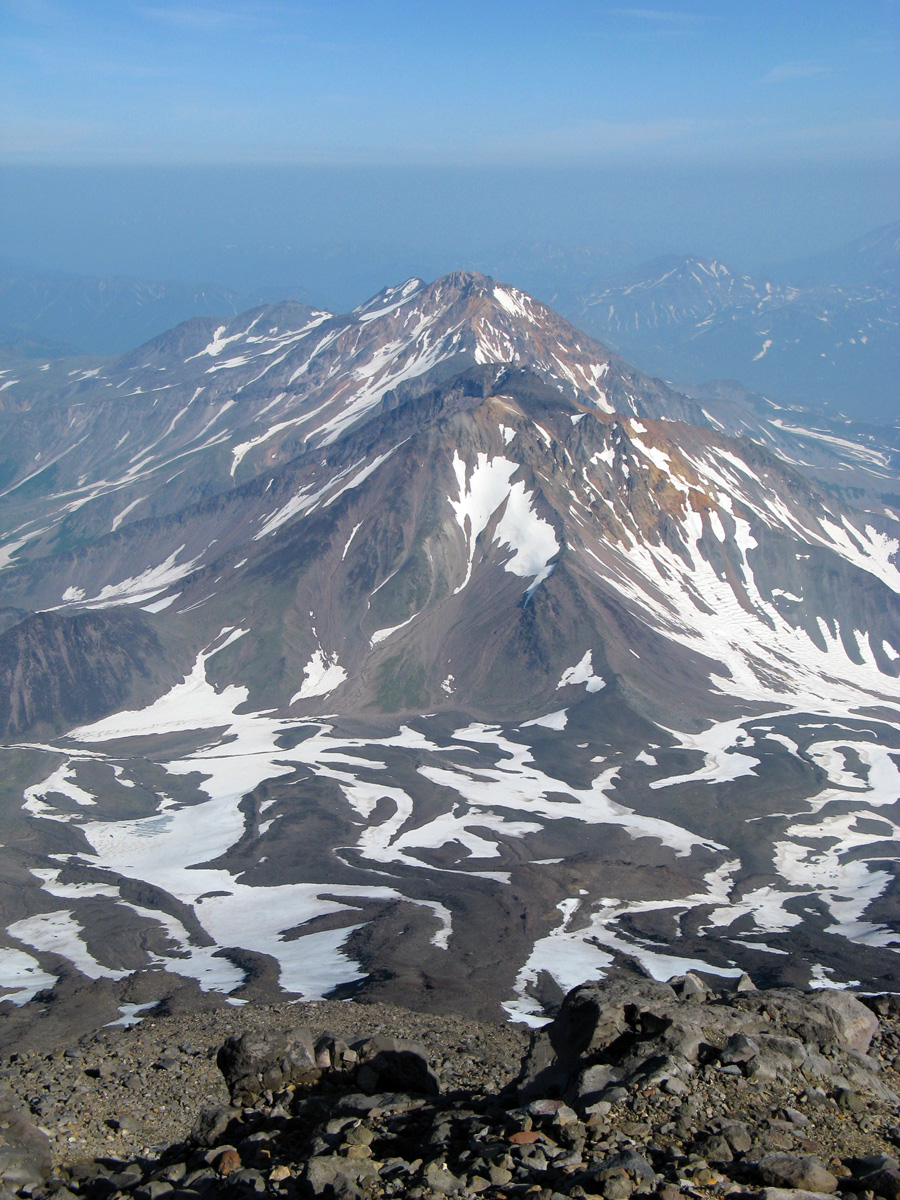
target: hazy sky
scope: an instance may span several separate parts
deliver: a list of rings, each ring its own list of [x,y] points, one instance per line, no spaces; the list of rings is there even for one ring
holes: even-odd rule
[[[898,6],[894,0],[733,0],[625,5],[597,0],[256,0],[3,0],[1,148],[6,162],[350,163],[561,163],[609,156],[648,161],[679,157],[748,161],[766,157],[881,157],[898,149]]]
[[[0,253],[73,270],[151,272],[265,284],[283,262],[286,278],[302,268],[302,249],[351,242],[391,254],[463,256],[500,241],[533,238],[569,243],[616,240],[763,259],[817,248],[896,218],[900,143],[900,3],[896,0],[734,0],[629,5],[596,0],[297,0],[0,0]]]

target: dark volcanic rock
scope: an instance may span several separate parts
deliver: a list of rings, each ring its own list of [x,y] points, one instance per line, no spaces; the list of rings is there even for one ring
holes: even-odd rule
[[[175,682],[177,675],[167,670],[163,650],[149,619],[140,613],[115,609],[110,612],[85,612],[72,616],[40,611],[0,635],[0,734],[13,737],[31,729],[56,730],[93,720],[138,699],[152,696],[152,687]]]
[[[629,1199],[636,1195],[719,1197],[755,1186],[761,1200],[805,1200],[834,1194],[900,1200],[895,1054],[900,1041],[900,1019],[884,1017],[868,1044],[869,1055],[840,1048],[831,1029],[828,1055],[796,1035],[804,1020],[821,1040],[822,995],[759,990],[750,1010],[736,992],[681,999],[673,988],[623,973],[605,983],[586,984],[570,993],[557,1022],[533,1036],[520,1076],[585,1091],[571,1102],[544,1094],[524,1102],[509,1081],[516,1042],[509,1028],[354,1004],[309,1004],[303,1014],[309,1025],[282,1031],[297,1008],[245,1009],[158,1020],[47,1057],[20,1051],[2,1070],[7,1084],[54,1132],[55,1159],[41,1158],[25,1136],[5,1185],[37,1200],[112,1200],[188,1200],[270,1195],[290,1200],[373,1200],[381,1196],[428,1200],[445,1196]],[[116,1094],[120,1080],[139,1081],[131,1096],[140,1135],[108,1122],[86,1155],[84,1133],[104,1093]],[[193,1131],[153,1142],[148,1127],[164,1109],[184,1109]],[[195,1103],[216,1091],[205,1071],[218,1058],[237,1106]],[[865,1102],[859,1113],[839,1108],[836,1097],[851,1076]],[[777,1053],[787,1064],[771,1082],[752,1075],[756,1061]],[[722,1064],[724,1047],[739,1051],[736,1063]],[[760,1047],[749,1058],[741,1037]],[[842,1002],[841,1012],[858,1018],[855,1007]]]
[[[871,1010],[847,992],[743,991],[703,1000],[680,998],[671,986],[635,976],[620,975],[576,988],[567,996],[555,1021],[536,1034],[517,1085],[521,1100],[540,1095],[565,1097],[585,1108],[598,1100],[622,1101],[632,1088],[661,1085],[670,1092],[683,1092],[697,1067],[718,1062],[720,1067],[763,1083],[798,1072],[805,1079],[824,1079],[839,1094],[858,1091],[890,1098],[877,1075],[878,1065],[864,1054],[879,1026]]]
[[[191,1138],[197,1145],[209,1147],[215,1144],[225,1133],[231,1121],[240,1115],[241,1110],[231,1106],[220,1106],[213,1108],[207,1108],[201,1111],[191,1131]]]
[[[524,1100],[532,1097],[562,1095],[571,1089],[576,1073],[579,1069],[607,1061],[601,1055],[605,1048],[619,1043],[619,1038],[634,1041],[631,1019],[642,1010],[650,1014],[656,1005],[678,1005],[677,995],[671,987],[638,977],[629,976],[606,980],[601,984],[585,984],[568,994],[556,1019],[535,1036],[519,1081],[519,1095]],[[590,1091],[599,1080],[589,1076],[583,1086]]]
[[[0,1181],[12,1189],[35,1188],[41,1185],[50,1175],[52,1163],[50,1144],[47,1136],[30,1121],[9,1092],[0,1093]]]
[[[790,1188],[823,1193],[833,1193],[837,1188],[838,1181],[819,1158],[813,1155],[801,1156],[788,1153],[773,1153],[766,1156],[757,1164],[756,1173],[763,1184],[775,1187]]]
[[[323,1155],[311,1159],[307,1167],[305,1179],[314,1196],[337,1195],[344,1197],[351,1197],[364,1194],[359,1185],[362,1181],[377,1178],[378,1172],[376,1165],[364,1159],[351,1159],[334,1155]]]
[[[900,1169],[895,1166],[888,1168],[884,1168],[847,1181],[848,1189],[857,1192],[869,1192],[886,1200],[898,1200],[900,1196]]]
[[[428,1065],[426,1048],[421,1044],[381,1035],[369,1040],[358,1049],[360,1059],[366,1069],[374,1074],[372,1090],[407,1091],[432,1095],[439,1094],[440,1086],[437,1077]]]
[[[310,1031],[303,1026],[286,1032],[261,1035],[247,1034],[229,1039],[220,1050],[217,1061],[234,1102],[240,1104],[251,1103],[267,1092],[274,1093],[282,1090],[290,1084],[315,1082],[321,1073],[316,1064],[316,1052]]]

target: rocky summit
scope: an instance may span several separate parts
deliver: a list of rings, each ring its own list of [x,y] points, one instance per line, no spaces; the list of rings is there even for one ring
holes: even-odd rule
[[[633,1195],[716,1197],[743,1195],[778,1200],[841,1195],[892,1200],[899,1194],[900,1007],[895,996],[856,997],[844,991],[757,990],[745,976],[731,991],[714,990],[692,973],[660,983],[638,973],[619,971],[571,990],[551,1024],[527,1037],[523,1029],[350,1002],[266,1007],[194,1017],[160,1017],[88,1037],[65,1049],[21,1050],[7,1056],[0,1081],[0,1175],[5,1189],[33,1199],[163,1200],[223,1195],[338,1198],[475,1196],[626,1200]]]

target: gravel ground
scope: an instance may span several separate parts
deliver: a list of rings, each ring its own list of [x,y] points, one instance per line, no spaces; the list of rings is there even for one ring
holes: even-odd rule
[[[800,1073],[764,1080],[727,1072],[717,1060],[696,1067],[687,1086],[634,1086],[623,1100],[577,1114],[557,1100],[526,1103],[501,1089],[517,1076],[531,1039],[525,1027],[413,1012],[387,1005],[340,1002],[245,1007],[144,1020],[131,1028],[108,1028],[68,1049],[49,1053],[20,1050],[0,1068],[0,1092],[12,1093],[50,1138],[54,1175],[35,1197],[103,1199],[109,1195],[157,1200],[181,1187],[184,1197],[262,1193],[294,1200],[310,1195],[314,1173],[364,1167],[373,1172],[364,1195],[436,1200],[452,1178],[454,1193],[494,1197],[533,1193],[536,1200],[583,1200],[599,1193],[616,1200],[654,1191],[662,1200],[688,1196],[716,1199],[760,1187],[760,1164],[779,1157],[807,1164],[859,1200],[900,1196],[900,1107],[889,1093],[900,1095],[900,1006],[894,997],[879,1013],[880,1025],[864,1061],[886,1090],[882,1098],[818,1087]],[[188,1141],[201,1110],[226,1106],[230,1097],[216,1063],[217,1050],[232,1035],[280,1032],[303,1024],[316,1040],[326,1032],[347,1043],[379,1034],[422,1043],[441,1083],[440,1098],[346,1095],[338,1087],[298,1091],[242,1110],[230,1108],[228,1132],[211,1141]],[[886,1164],[880,1192],[867,1191],[871,1156]],[[733,1142],[736,1128],[745,1142],[722,1155],[723,1136]],[[643,1186],[638,1173],[653,1163],[653,1186]],[[836,1069],[851,1060],[836,1055],[828,1060]]]
[[[35,1122],[50,1135],[56,1162],[66,1164],[107,1154],[127,1158],[185,1139],[202,1107],[228,1104],[228,1093],[214,1058],[221,1044],[232,1034],[307,1025],[315,1038],[326,1032],[348,1041],[381,1033],[424,1043],[444,1089],[498,1090],[516,1075],[530,1037],[524,1026],[481,1023],[468,1018],[433,1016],[386,1005],[328,1001],[310,1003],[244,1007],[145,1020],[130,1028],[109,1028],[67,1050],[46,1054],[24,1051],[11,1056],[0,1070],[0,1078],[33,1113]]]

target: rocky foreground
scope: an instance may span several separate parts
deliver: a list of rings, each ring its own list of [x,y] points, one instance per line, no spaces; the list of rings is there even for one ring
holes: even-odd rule
[[[571,991],[552,1024],[530,1036],[520,1028],[412,1013],[386,1006],[329,1003],[237,1010],[147,1020],[130,1028],[109,1028],[63,1051],[13,1053],[0,1073],[0,1174],[5,1194],[95,1200],[181,1200],[222,1195],[338,1198],[468,1196],[603,1197],[757,1194],[765,1200],[806,1200],[809,1194],[900,1200],[900,996],[858,997],[840,991],[744,990],[717,995],[692,974],[665,984],[623,972]]]

